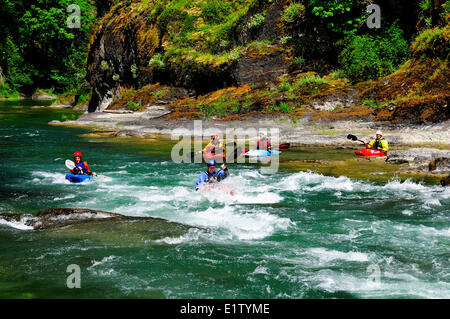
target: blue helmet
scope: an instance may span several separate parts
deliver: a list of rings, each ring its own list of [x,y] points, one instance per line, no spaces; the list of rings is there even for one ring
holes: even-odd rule
[[[216,164],[215,160],[210,160],[212,161],[207,162],[207,167],[216,166]]]

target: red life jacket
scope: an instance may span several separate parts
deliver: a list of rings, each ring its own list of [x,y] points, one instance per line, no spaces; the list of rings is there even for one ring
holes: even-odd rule
[[[264,138],[263,139],[258,141],[257,146],[258,151],[260,149],[262,149],[267,150],[271,148],[271,145],[268,139]]]

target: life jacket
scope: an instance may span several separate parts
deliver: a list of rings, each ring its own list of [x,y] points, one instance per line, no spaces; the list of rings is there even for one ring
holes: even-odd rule
[[[386,141],[383,137],[379,140],[375,139],[371,142],[368,145],[374,149],[378,149],[379,148],[386,152],[388,151],[388,148],[389,150],[387,139]]]
[[[81,167],[84,174],[90,175],[92,174],[86,161],[82,161],[79,163],[75,163],[74,161],[75,167],[76,168]],[[75,169],[71,170],[73,174],[79,174],[79,170]]]
[[[205,181],[205,182],[212,183],[219,182],[229,176],[228,170],[223,171],[225,170],[220,169],[219,171],[215,171],[214,173],[210,174],[209,171],[205,171],[207,178]]]
[[[376,139],[375,138],[374,148],[376,149],[384,147],[382,145],[382,144],[381,140],[384,138],[382,138],[378,140]]]
[[[225,148],[224,147],[221,142],[215,144],[211,142],[205,147],[204,151],[207,152],[209,152],[213,154],[219,153],[218,154],[223,152]]]
[[[258,150],[261,149],[267,150],[271,148],[271,145],[268,139],[266,138],[262,138],[264,139],[259,140],[257,144],[257,148]]]
[[[209,173],[209,171],[206,171],[203,173],[201,175],[198,179],[196,185],[196,189],[198,189],[200,185],[201,184],[205,182],[208,183],[214,183],[219,182],[228,177],[229,175],[228,169],[224,170],[220,169],[219,171],[215,171],[214,173]]]
[[[218,178],[216,170],[213,174],[209,173],[209,171],[205,171],[205,173],[207,177],[207,178],[204,182],[210,183],[214,183],[218,181]]]

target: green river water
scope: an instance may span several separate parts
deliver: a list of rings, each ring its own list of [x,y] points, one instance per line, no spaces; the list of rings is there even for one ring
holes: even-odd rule
[[[231,177],[223,183],[234,190],[234,197],[218,190],[206,193],[192,191],[196,180],[205,165],[173,163],[170,157],[172,142],[161,140],[136,140],[124,138],[100,138],[90,135],[88,129],[48,125],[48,121],[74,119],[78,116],[74,111],[45,107],[49,102],[15,101],[0,101],[0,213],[35,213],[41,209],[56,207],[88,208],[133,216],[151,216],[190,226],[181,231],[173,223],[163,222],[152,228],[146,223],[88,223],[55,229],[31,230],[19,223],[7,222],[0,218],[0,298],[450,298],[450,189],[415,180],[394,179],[367,180],[311,171],[291,164],[296,157],[327,159],[334,157],[352,158],[352,150],[290,151],[281,154],[288,160],[275,175],[262,175],[257,164],[229,164]],[[108,177],[84,184],[70,184],[63,178],[67,172],[63,162],[79,149],[93,170]],[[69,264],[78,264],[81,270],[81,289],[69,289],[66,285]]]

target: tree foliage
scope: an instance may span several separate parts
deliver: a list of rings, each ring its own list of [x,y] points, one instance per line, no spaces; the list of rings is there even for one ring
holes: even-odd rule
[[[344,74],[350,79],[356,81],[376,78],[395,71],[398,65],[404,61],[407,57],[409,47],[408,42],[404,37],[402,30],[394,23],[389,29],[377,35],[366,34],[362,35],[350,35],[340,44],[344,44],[344,48],[341,52],[339,58]]]
[[[85,70],[84,66],[89,42],[89,37],[96,15],[96,9],[92,0],[0,0],[0,66],[4,71],[7,82],[12,89],[31,94],[38,87],[52,87],[57,91],[74,89],[84,80]],[[67,12],[68,6],[73,4],[78,5],[81,13],[80,28],[69,28],[67,22],[69,15],[73,12]]]

